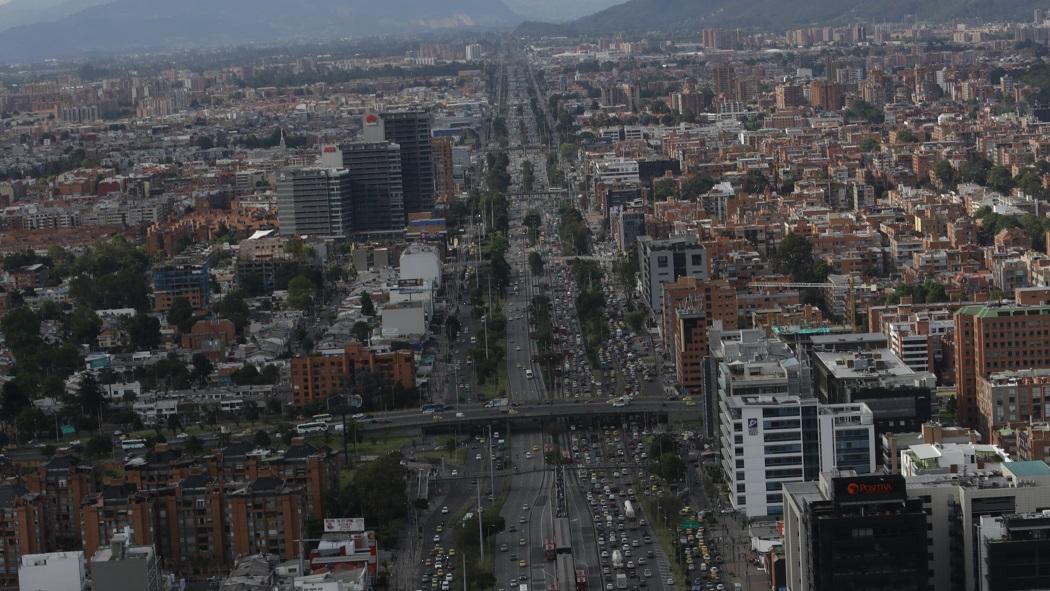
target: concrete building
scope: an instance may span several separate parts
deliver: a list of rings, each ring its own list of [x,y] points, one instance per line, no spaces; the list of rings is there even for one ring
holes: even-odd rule
[[[877,433],[918,431],[931,416],[931,402],[937,379],[930,371],[917,372],[906,365],[887,348],[864,351],[813,351],[817,394],[824,403],[866,402],[874,414]]]
[[[442,282],[442,267],[441,258],[436,248],[422,245],[411,245],[401,253],[399,260],[399,277],[401,281],[421,280],[434,289],[440,289]]]
[[[404,192],[400,146],[386,141],[363,141],[322,147],[321,161],[323,166],[347,170],[352,201],[351,226],[354,236],[386,235],[403,231],[405,222]]]
[[[281,236],[340,237],[349,236],[352,227],[353,201],[349,172],[341,169],[315,168],[302,168],[282,172],[277,177],[277,192],[278,216]]]
[[[726,282],[721,280],[704,282],[692,277],[683,277],[665,287],[663,322],[665,346],[673,356],[677,383],[687,394],[704,396],[704,363],[710,351],[709,332],[712,326],[717,326],[722,330],[735,330],[738,325],[736,290]]]
[[[39,554],[28,554],[21,557],[18,573],[18,591],[84,591],[87,583],[84,555],[83,551],[70,551]]]
[[[420,110],[400,110],[384,112],[380,115],[385,140],[399,147],[403,197],[403,214],[432,211],[434,207],[435,193],[434,162],[431,134],[433,119],[431,112]]]
[[[131,545],[131,531],[126,530],[112,536],[109,546],[99,549],[91,559],[92,588],[110,591],[161,591],[161,577],[157,554],[152,545]]]
[[[815,479],[821,471],[836,469],[851,469],[867,475],[875,470],[875,441],[871,411],[864,404],[824,405],[814,398],[780,395],[731,396],[722,402],[722,463],[724,479],[732,492],[733,507],[749,517],[782,514],[784,509],[780,487],[787,483]]]
[[[163,312],[169,309],[176,298],[186,297],[195,310],[203,310],[209,305],[211,288],[208,262],[184,262],[175,260],[171,264],[154,266],[151,272],[152,278],[154,301],[154,311]]]
[[[1023,421],[1044,421],[1050,418],[1050,368],[1020,369],[995,372],[987,376],[977,377],[977,403],[979,415],[979,427],[982,433],[990,434],[1001,426]]]
[[[980,427],[982,422],[978,401],[978,379],[1001,371],[1050,367],[1050,306],[1018,306],[991,304],[983,304],[963,307],[955,315],[954,339],[958,416],[961,423],[971,427]]]
[[[684,277],[692,277],[705,280],[709,278],[709,264],[706,250],[694,236],[679,236],[657,240],[645,235],[637,239],[638,249],[640,288],[642,298],[652,315],[657,316],[662,310],[663,285]]]
[[[980,537],[979,526],[981,517],[1036,512],[1046,508],[1050,497],[1050,466],[1040,461],[1019,461],[988,465],[980,471],[926,475],[906,478],[909,499],[921,500],[926,517],[926,550],[929,556],[930,588],[934,591],[976,591],[980,590],[979,579]]]
[[[926,519],[921,501],[907,497],[904,477],[889,475],[860,476],[849,471],[822,472],[818,481],[800,482],[785,485],[784,545],[787,591],[837,591],[849,589],[891,589],[905,591],[924,591],[928,589],[929,561],[924,542]]]
[[[900,471],[903,476],[919,476],[925,474],[950,474],[974,472],[995,464],[1009,463],[1011,460],[1004,450],[995,445],[974,443],[942,443],[926,444],[914,444],[900,451]]]
[[[977,591],[1009,591],[1045,588],[1050,580],[1050,508],[1039,512],[1004,515],[989,515],[980,517],[978,546],[980,554],[977,561],[978,571],[976,586]]]

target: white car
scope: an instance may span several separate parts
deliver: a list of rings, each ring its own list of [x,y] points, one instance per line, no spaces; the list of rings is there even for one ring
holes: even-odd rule
[[[443,514],[447,514],[449,513],[449,509],[448,506],[442,506],[441,509],[441,513]]]

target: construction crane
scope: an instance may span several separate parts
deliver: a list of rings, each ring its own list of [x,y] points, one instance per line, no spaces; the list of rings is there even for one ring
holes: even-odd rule
[[[846,285],[835,283],[789,282],[749,282],[748,287],[771,288],[806,288],[848,290],[847,314],[851,331],[856,329],[857,325],[856,318],[856,292],[863,290],[874,293],[878,291],[879,287],[873,284],[857,284],[851,275]]]

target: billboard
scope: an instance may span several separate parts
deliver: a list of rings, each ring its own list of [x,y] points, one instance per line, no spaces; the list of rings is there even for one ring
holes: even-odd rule
[[[365,531],[364,518],[331,518],[329,519],[324,519],[323,530],[326,533],[349,532],[361,532]]]
[[[841,477],[833,479],[833,489],[835,502],[840,503],[891,501],[906,499],[906,485],[903,477],[899,475],[874,475],[870,476]]]

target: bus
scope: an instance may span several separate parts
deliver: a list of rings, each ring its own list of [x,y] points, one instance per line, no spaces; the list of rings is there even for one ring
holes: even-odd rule
[[[123,451],[127,452],[128,451],[146,449],[147,443],[145,439],[131,438],[126,438],[121,440],[120,444]]]
[[[433,414],[437,412],[442,412],[446,409],[446,405],[441,403],[428,403],[421,406],[422,414]]]
[[[297,434],[302,435],[310,435],[328,432],[328,423],[315,421],[313,422],[308,422],[297,425],[296,430]]]
[[[333,417],[331,414],[320,414],[312,416],[312,420],[315,422],[326,422],[326,423],[331,421]]]
[[[544,544],[544,556],[547,561],[551,561],[556,560],[557,556],[557,549],[555,543],[552,539],[546,538]]]
[[[575,573],[576,585],[576,591],[587,591],[587,578],[585,569],[576,569]]]

